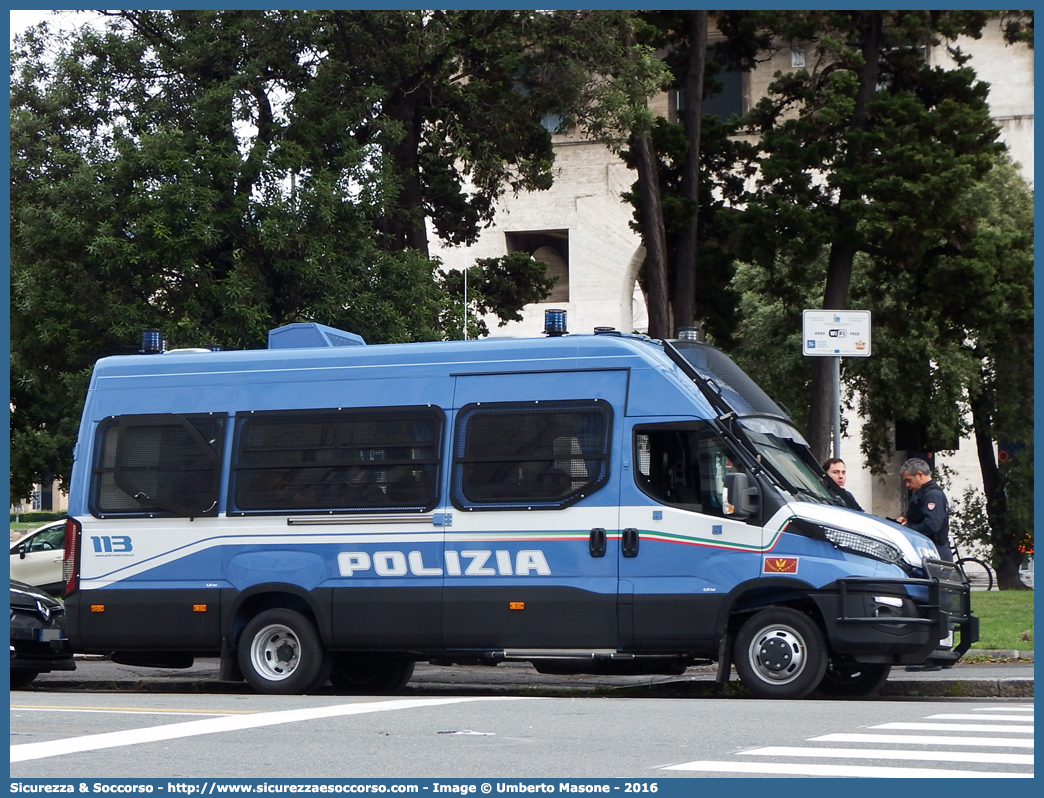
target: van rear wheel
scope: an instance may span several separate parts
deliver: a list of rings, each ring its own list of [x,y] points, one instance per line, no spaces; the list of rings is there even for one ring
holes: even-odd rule
[[[320,677],[325,681],[324,667],[326,658],[318,632],[310,620],[302,614],[293,610],[278,608],[261,612],[247,624],[239,641],[238,660],[244,679],[258,692],[269,694],[300,694],[315,688]]]
[[[412,677],[415,663],[411,660],[388,656],[359,654],[341,654],[336,656],[334,666],[330,679],[337,692],[349,694],[376,694],[397,693],[402,690]]]
[[[736,638],[734,660],[741,682],[758,698],[799,699],[811,694],[822,681],[828,663],[827,650],[823,634],[813,620],[800,611],[785,607],[773,607],[758,612],[744,623]]]

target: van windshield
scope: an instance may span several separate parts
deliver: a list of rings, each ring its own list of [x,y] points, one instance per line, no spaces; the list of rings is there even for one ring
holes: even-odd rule
[[[744,433],[756,450],[760,458],[768,462],[775,471],[784,479],[786,488],[792,492],[797,493],[805,500],[835,505],[840,503],[840,499],[830,492],[810,466],[795,453],[788,441],[777,436],[745,427]]]

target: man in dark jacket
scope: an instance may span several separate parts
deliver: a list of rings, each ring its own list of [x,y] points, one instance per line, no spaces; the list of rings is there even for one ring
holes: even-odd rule
[[[901,475],[906,486],[911,492],[906,515],[898,518],[898,522],[928,537],[935,543],[941,559],[953,562],[954,558],[949,542],[948,509],[948,499],[940,486],[931,476],[931,468],[923,459],[913,458],[906,461],[901,467]]]
[[[835,483],[849,507],[863,512],[862,508],[851,493],[845,489],[846,476],[847,472],[845,462],[839,458],[831,458],[822,463],[822,468]]]

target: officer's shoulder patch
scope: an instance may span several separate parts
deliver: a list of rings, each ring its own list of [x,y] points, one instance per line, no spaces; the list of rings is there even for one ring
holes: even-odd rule
[[[930,502],[928,503],[927,504],[927,509],[930,510],[934,510],[936,506],[936,502]]]

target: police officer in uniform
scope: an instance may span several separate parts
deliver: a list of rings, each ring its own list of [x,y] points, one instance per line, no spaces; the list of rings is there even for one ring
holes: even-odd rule
[[[921,458],[913,458],[906,461],[900,468],[904,483],[911,494],[905,516],[899,517],[898,522],[928,537],[935,543],[941,559],[953,562],[953,553],[949,543],[948,508],[948,499],[940,486],[931,476],[931,467]]]
[[[931,468],[928,463],[919,458],[911,458],[902,465],[900,470],[904,483],[911,494],[905,516],[895,519],[900,523],[927,536],[935,543],[940,559],[953,562],[953,553],[949,544],[948,527],[948,503],[946,495],[939,485],[931,476]],[[905,667],[906,671],[941,671],[941,665],[930,661],[923,664],[912,664]]]

